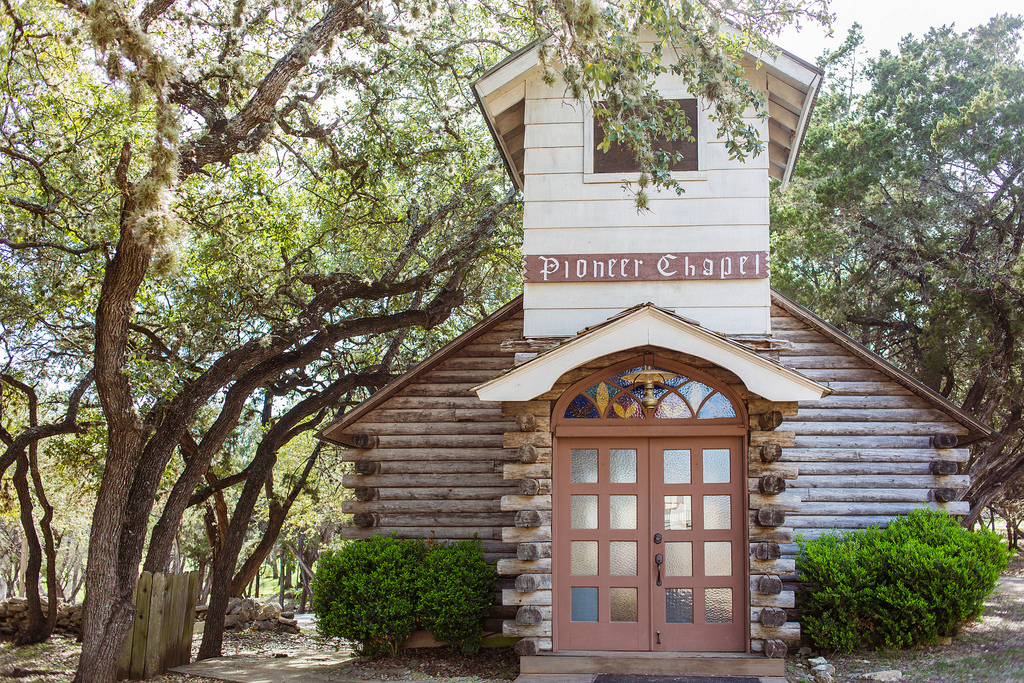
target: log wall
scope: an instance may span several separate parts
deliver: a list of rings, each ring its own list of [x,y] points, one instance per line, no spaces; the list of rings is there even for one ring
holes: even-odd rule
[[[353,463],[354,473],[343,475],[343,487],[353,490],[355,500],[343,501],[342,511],[353,514],[354,526],[342,527],[342,538],[358,538],[394,533],[403,538],[432,538],[442,540],[481,539],[484,555],[491,564],[516,557],[517,543],[503,539],[502,530],[514,525],[514,513],[502,509],[502,496],[519,491],[519,481],[506,479],[503,465],[517,455],[504,447],[505,432],[516,427],[514,418],[503,413],[499,403],[479,401],[471,388],[514,366],[515,350],[504,350],[501,343],[523,338],[521,312],[496,325],[418,376],[343,431],[348,437],[362,437],[368,448],[344,448],[342,458]],[[514,608],[492,608],[492,620],[484,625],[488,630],[499,631],[504,618],[515,614]],[[498,590],[511,586],[511,581],[499,582]]]
[[[968,475],[960,473],[969,457],[968,448],[936,448],[953,435],[961,439],[969,430],[926,400],[885,375],[876,367],[833,341],[827,335],[776,305],[772,307],[773,337],[790,343],[779,352],[779,362],[829,387],[834,392],[817,401],[801,402],[786,412],[780,429],[789,436],[778,461],[787,471],[787,493],[800,502],[797,509],[787,512],[787,534],[779,537],[780,556],[787,561],[788,570],[780,573],[786,591],[798,589],[793,533],[812,539],[833,529],[848,530],[887,525],[890,520],[920,507],[948,510],[951,514],[967,514],[969,506],[958,499],[969,483]],[[785,606],[794,620],[800,617],[793,604]]]
[[[357,525],[342,530],[345,538],[363,538],[378,533],[445,539],[482,538],[486,557],[497,564],[502,607],[495,615],[504,634],[522,638],[516,650],[525,656],[552,649],[552,424],[553,403],[575,382],[641,352],[635,349],[595,360],[562,375],[550,391],[528,402],[483,403],[469,390],[514,365],[516,351],[541,350],[549,345],[522,340],[523,314],[517,313],[483,331],[475,339],[414,376],[403,387],[343,430],[366,448],[346,449],[343,458],[354,462],[355,473],[344,476],[344,486],[353,489],[356,499],[342,503]],[[967,504],[957,500],[969,481],[960,471],[968,458],[967,448],[946,447],[969,430],[937,407],[937,403],[917,395],[819,329],[776,305],[772,309],[773,342],[757,344],[759,351],[831,388],[834,393],[814,403],[772,403],[748,391],[733,373],[687,354],[657,350],[660,355],[703,371],[732,388],[745,403],[749,418],[748,463],[751,649],[771,657],[785,656],[788,643],[799,640],[794,534],[814,537],[830,529],[852,529],[881,525],[922,505],[965,514]]]

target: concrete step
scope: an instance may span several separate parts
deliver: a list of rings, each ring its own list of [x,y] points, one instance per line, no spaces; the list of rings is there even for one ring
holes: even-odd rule
[[[640,674],[664,676],[722,676],[783,677],[785,673],[785,664],[783,659],[770,659],[761,654],[733,653],[620,652],[560,651],[561,652],[520,658],[520,674]],[[571,683],[587,683],[582,681]]]

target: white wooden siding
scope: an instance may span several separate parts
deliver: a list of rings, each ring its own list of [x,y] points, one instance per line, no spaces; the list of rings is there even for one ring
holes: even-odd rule
[[[704,174],[701,180],[682,182],[685,193],[681,198],[673,190],[648,188],[647,193],[652,200],[704,199],[763,198],[768,195],[768,180],[762,169],[750,168],[725,169],[713,174]],[[600,201],[608,198],[608,189],[600,184],[586,183],[576,174],[531,174],[525,188],[525,201],[560,201],[570,197],[578,201]],[[526,140],[530,140],[532,125],[526,127]]]
[[[702,107],[697,120],[700,171],[682,174],[685,194],[652,191],[648,211],[637,211],[632,194],[622,188],[622,179],[613,174],[594,175],[587,167],[587,128],[593,124],[583,104],[566,100],[563,83],[546,86],[535,73],[526,80],[524,159],[524,255],[643,252],[768,250],[768,153],[743,162],[730,159],[726,143],[717,140],[717,128]],[[709,329],[728,334],[762,334],[770,332],[768,279],[755,281],[527,284],[525,288],[525,333],[527,337],[566,336],[604,320],[628,307],[650,301],[698,322]],[[669,97],[685,97],[679,77],[668,75],[658,80],[659,89]],[[766,140],[768,135],[767,121],[751,118]],[[751,72],[758,88],[767,84],[763,74]]]
[[[766,279],[756,280],[707,280],[671,283],[641,282],[592,282],[576,283],[570,288],[563,287],[561,283],[540,283],[527,285],[524,302],[530,309],[586,308],[599,302],[602,307],[623,310],[632,306],[638,301],[653,303],[667,309],[670,304],[677,309],[704,309],[703,301],[729,299],[740,301],[760,301],[771,295]]]
[[[725,334],[752,334],[769,332],[768,307],[748,306],[731,307],[718,305],[711,307],[665,307],[681,316],[698,322],[705,328]],[[525,330],[540,330],[546,336],[571,336],[589,326],[603,322],[621,311],[622,307],[599,308],[600,302],[595,302],[587,308],[525,309]],[[533,286],[526,285],[527,292]],[[526,336],[542,336],[537,333]]]
[[[560,253],[618,253],[641,252],[651,253],[662,250],[666,252],[683,251],[724,251],[736,249],[743,244],[745,249],[767,251],[769,244],[768,235],[761,225],[699,225],[683,227],[665,227],[657,229],[657,241],[652,240],[652,230],[646,226],[623,227],[619,226],[584,231],[572,226],[542,229],[533,229],[525,233],[523,253],[533,255],[544,255]]]

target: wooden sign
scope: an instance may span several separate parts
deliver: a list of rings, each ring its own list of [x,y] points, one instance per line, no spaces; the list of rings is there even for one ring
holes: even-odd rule
[[[761,279],[769,276],[767,251],[739,251],[735,252],[690,252],[611,254],[573,254],[527,255],[525,259],[525,283],[557,282],[670,281],[701,280]]]

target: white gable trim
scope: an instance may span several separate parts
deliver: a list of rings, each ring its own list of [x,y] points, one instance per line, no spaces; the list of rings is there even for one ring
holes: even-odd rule
[[[828,389],[797,373],[769,360],[760,357],[748,349],[693,324],[650,306],[645,307],[588,332],[547,352],[509,372],[474,388],[478,397],[485,401],[523,401],[530,400],[550,390],[558,378],[568,371],[590,361],[616,352],[647,345],[678,351],[705,359],[735,373],[749,390],[773,401],[817,400],[827,393]]]

